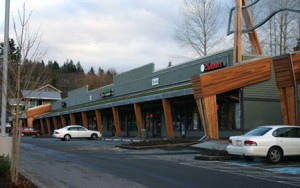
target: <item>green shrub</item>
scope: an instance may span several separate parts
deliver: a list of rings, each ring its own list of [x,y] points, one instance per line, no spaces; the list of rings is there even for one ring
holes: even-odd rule
[[[6,156],[2,155],[1,157],[0,155],[0,175],[8,175],[10,171],[10,160],[9,156]]]

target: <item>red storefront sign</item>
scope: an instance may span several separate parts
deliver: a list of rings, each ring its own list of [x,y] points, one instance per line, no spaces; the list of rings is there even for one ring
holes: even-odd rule
[[[224,62],[217,62],[213,64],[209,63],[205,64],[202,64],[200,68],[201,72],[207,72],[213,70],[214,70],[225,67],[225,66]]]

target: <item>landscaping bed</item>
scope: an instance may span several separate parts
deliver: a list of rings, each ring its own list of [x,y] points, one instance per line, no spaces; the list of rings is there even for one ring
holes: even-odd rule
[[[155,139],[153,140],[146,140],[138,142],[134,142],[127,144],[123,144],[119,146],[118,147],[130,149],[148,149],[157,148],[174,147],[182,147],[187,146],[198,143],[199,142],[194,140],[190,140],[180,139],[172,140],[166,139],[168,140],[160,139]]]
[[[9,176],[6,176],[2,174],[0,174],[0,187],[3,188],[37,188],[37,186],[36,186],[31,182],[24,177],[25,176],[19,175],[19,184],[17,185],[13,184],[11,181]]]

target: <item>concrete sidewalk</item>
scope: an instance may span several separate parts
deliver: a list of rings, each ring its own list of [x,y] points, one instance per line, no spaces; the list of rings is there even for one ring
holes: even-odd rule
[[[225,151],[226,151],[226,148],[228,144],[228,140],[212,140],[210,141],[211,140],[203,142],[196,144],[192,145],[191,147],[206,149],[212,150]]]

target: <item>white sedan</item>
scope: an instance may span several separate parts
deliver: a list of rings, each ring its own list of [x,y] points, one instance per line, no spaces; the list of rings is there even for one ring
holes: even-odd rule
[[[100,132],[99,131],[95,131],[89,130],[79,125],[68,125],[70,126],[62,127],[64,128],[54,130],[53,138],[54,137],[59,138],[63,140],[68,141],[72,138],[87,138],[91,139],[96,140],[97,138],[102,136]]]
[[[293,156],[300,155],[300,126],[276,125],[271,126],[262,126],[252,130],[245,134],[240,136],[231,136],[229,139],[229,144],[227,147],[227,153],[231,154],[244,156],[249,159],[253,159],[253,157],[266,157],[270,163],[277,163],[281,160],[283,156]]]

